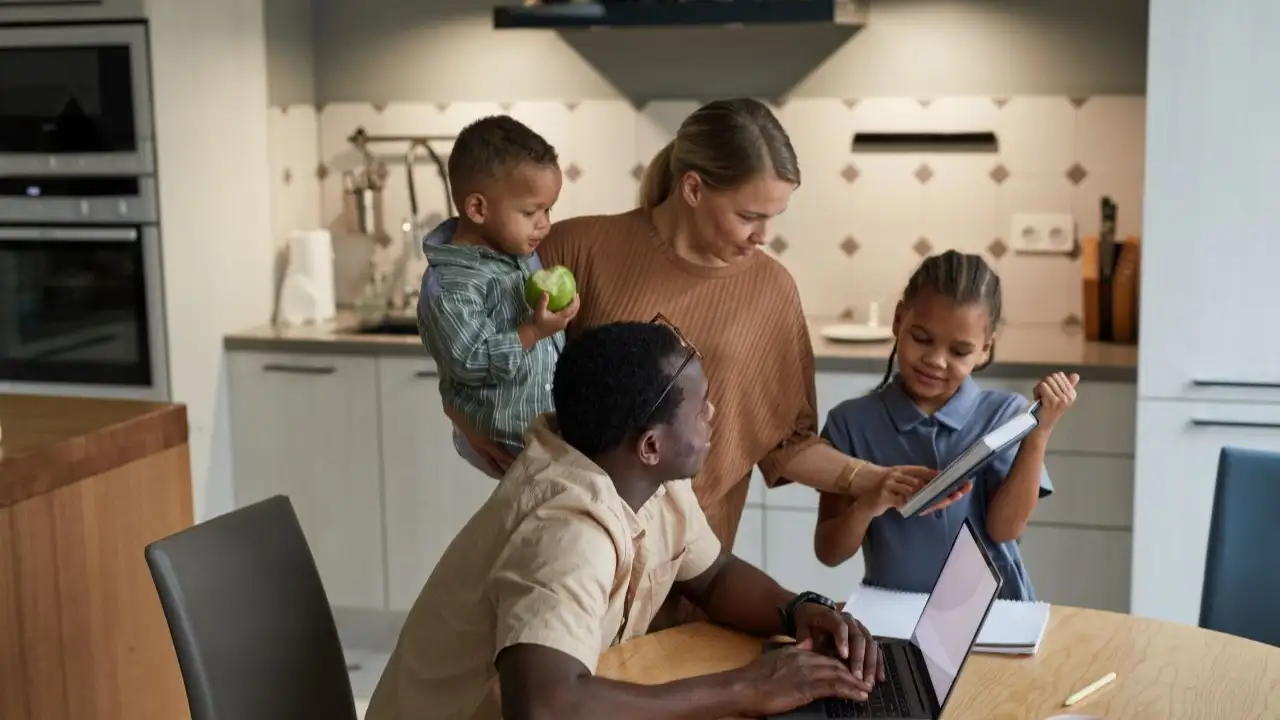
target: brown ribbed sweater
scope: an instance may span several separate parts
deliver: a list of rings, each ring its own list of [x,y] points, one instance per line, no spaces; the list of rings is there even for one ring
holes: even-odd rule
[[[797,453],[818,441],[812,346],[794,279],[777,261],[760,251],[730,267],[706,268],[681,259],[659,236],[648,211],[636,210],[621,215],[580,217],[557,222],[538,250],[544,266],[565,265],[575,273],[582,305],[569,336],[584,328],[619,321],[649,322],[660,311],[701,351],[715,411],[711,449],[703,469],[692,485],[710,524],[726,550],[731,550],[748,492],[751,467],[758,464],[769,485],[777,484],[782,469]]]

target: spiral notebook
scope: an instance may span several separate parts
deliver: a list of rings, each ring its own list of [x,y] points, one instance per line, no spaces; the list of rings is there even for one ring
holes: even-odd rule
[[[1046,603],[1006,600],[996,600],[980,631],[978,639],[973,648],[974,652],[1021,655],[1032,655],[1038,651],[1049,619],[1050,606]],[[872,634],[881,637],[909,640],[925,607],[928,594],[893,590],[869,585],[859,585],[846,604],[846,610],[866,626]]]

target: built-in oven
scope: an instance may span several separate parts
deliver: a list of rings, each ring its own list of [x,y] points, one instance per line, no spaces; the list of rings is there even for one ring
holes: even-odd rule
[[[147,175],[155,173],[146,25],[139,23],[99,23],[74,25],[26,25],[0,26],[0,176],[29,174],[82,175]]]
[[[161,263],[161,242],[150,177],[0,177],[0,392],[166,399],[169,393]]]

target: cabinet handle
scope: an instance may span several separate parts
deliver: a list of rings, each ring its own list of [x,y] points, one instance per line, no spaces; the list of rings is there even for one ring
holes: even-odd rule
[[[1192,385],[1198,387],[1225,387],[1248,388],[1271,389],[1280,389],[1280,381],[1261,381],[1239,380],[1204,378],[1195,378],[1190,381]]]
[[[1192,418],[1190,421],[1191,425],[1198,427],[1221,427],[1244,428],[1276,429],[1280,429],[1280,422],[1254,421],[1232,420],[1224,420],[1205,418]]]
[[[419,378],[434,378],[438,377],[438,372],[436,371],[421,370],[414,373],[414,377]]]
[[[264,372],[272,372],[296,374],[317,375],[330,375],[336,373],[336,368],[332,366],[312,366],[280,364],[270,363],[263,366]]]

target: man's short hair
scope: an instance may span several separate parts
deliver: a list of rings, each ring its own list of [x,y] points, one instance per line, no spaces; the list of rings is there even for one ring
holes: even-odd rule
[[[528,162],[542,166],[555,166],[558,162],[557,152],[543,137],[522,123],[507,115],[493,115],[472,122],[460,132],[448,157],[447,168],[450,183],[455,200],[460,206],[462,199],[480,184],[492,179],[524,162]]]
[[[650,427],[672,422],[683,399],[680,387],[672,387],[653,413],[648,413],[671,382],[675,368],[670,360],[683,351],[683,346],[672,329],[657,323],[613,323],[589,329],[568,342],[555,367],[553,397],[561,435],[566,442],[588,457],[597,457],[615,450],[628,438]]]

